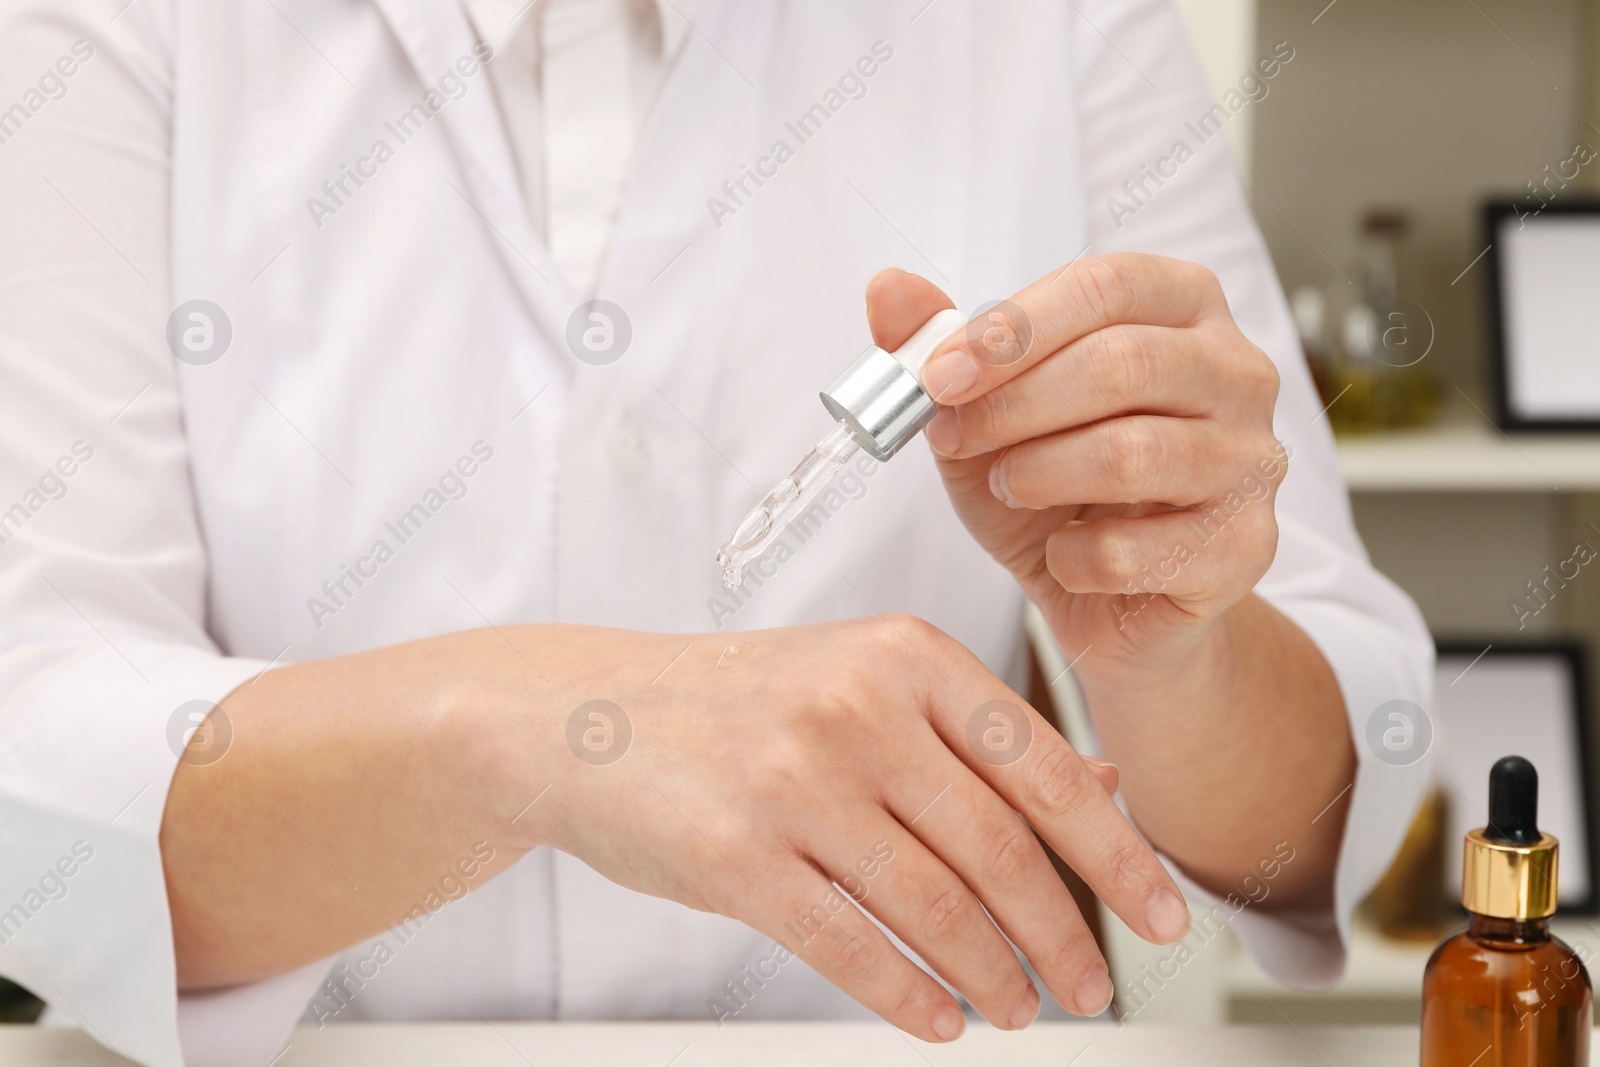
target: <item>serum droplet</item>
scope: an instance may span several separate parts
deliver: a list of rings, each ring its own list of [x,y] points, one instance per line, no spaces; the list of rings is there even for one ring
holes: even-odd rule
[[[732,643],[723,651],[716,664],[717,669],[728,669],[736,665],[738,660],[747,652],[747,646],[736,643]]]

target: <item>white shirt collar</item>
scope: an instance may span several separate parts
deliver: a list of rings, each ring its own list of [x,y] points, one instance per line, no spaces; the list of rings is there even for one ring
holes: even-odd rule
[[[652,0],[662,32],[663,57],[669,60],[676,55],[689,35],[695,32],[693,22],[709,12],[714,0]],[[509,28],[515,19],[519,26],[523,20],[537,18],[538,12],[531,9],[545,0],[463,0],[480,32],[488,36],[485,27],[502,27],[489,42],[497,50],[503,47],[511,34]]]
[[[696,8],[704,5],[697,5],[690,0],[654,0],[662,35],[663,57],[669,59],[675,56],[692,29],[690,20],[696,17]]]
[[[693,24],[709,14],[714,5],[714,0],[654,0],[663,34],[663,56],[669,59],[675,56],[688,36],[695,31]]]

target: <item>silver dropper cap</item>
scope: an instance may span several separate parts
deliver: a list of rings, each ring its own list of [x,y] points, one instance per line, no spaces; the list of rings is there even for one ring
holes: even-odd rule
[[[880,462],[887,461],[923,429],[938,411],[935,402],[922,388],[917,376],[938,345],[967,323],[966,317],[952,308],[937,313],[893,354],[871,345],[819,396],[824,406],[839,423],[846,426],[863,449]]]

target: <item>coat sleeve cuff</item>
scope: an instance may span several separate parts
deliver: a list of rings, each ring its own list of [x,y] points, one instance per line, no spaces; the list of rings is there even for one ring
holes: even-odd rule
[[[0,973],[22,983],[48,1003],[50,1022],[76,1023],[98,1041],[135,1062],[159,1067],[180,1067],[187,1040],[180,1040],[180,1022],[204,1017],[212,995],[180,1010],[170,916],[159,839],[166,798],[194,712],[215,704],[268,666],[260,661],[222,657],[202,649],[119,637],[115,646],[24,645],[0,657],[0,676],[17,695],[2,714],[6,740],[0,749],[0,907],[0,956]],[[233,1062],[257,1062],[236,1043]]]
[[[231,1067],[239,1063],[269,1063],[283,1050],[295,1025],[331,967],[334,956],[270,978],[231,988],[181,995],[178,1000],[177,1019],[186,1067]]]

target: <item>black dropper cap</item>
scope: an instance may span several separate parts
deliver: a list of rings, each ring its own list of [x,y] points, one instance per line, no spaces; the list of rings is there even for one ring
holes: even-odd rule
[[[1539,844],[1542,835],[1537,828],[1538,783],[1537,771],[1531,762],[1521,756],[1508,756],[1496,761],[1489,774],[1489,823],[1482,835],[1490,842],[1520,846]]]

